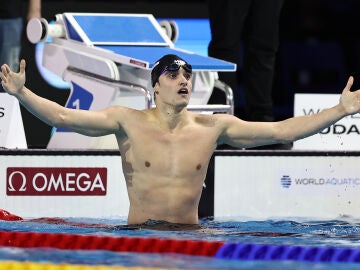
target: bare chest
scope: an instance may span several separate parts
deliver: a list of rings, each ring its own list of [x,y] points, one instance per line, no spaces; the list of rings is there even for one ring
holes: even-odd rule
[[[133,135],[119,149],[123,149],[122,154],[128,164],[131,164],[133,169],[142,172],[154,173],[168,177],[181,177],[179,178],[190,177],[194,174],[198,174],[206,171],[209,160],[216,146],[216,139],[204,129],[200,129],[194,130],[190,129],[179,132],[165,132],[155,129],[147,129],[139,133]]]

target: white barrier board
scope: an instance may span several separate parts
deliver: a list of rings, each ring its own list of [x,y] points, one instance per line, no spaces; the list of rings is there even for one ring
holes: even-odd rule
[[[345,216],[360,218],[359,210],[360,206],[360,169],[359,165],[360,157],[352,156],[283,156],[215,156],[214,217],[241,217],[260,220],[275,218],[288,219],[294,217],[310,218],[314,220],[325,219],[334,219]]]
[[[330,153],[296,155],[291,150],[291,154],[247,155],[215,156],[214,171],[214,214],[215,218],[228,217],[241,217],[257,220],[273,218],[290,219],[288,218],[334,219],[348,216],[359,219],[360,199],[360,169],[359,164],[360,156]],[[0,208],[25,218],[56,217],[114,218],[127,217],[129,208],[129,202],[122,170],[120,155],[93,154],[79,155],[71,152],[56,154],[48,153],[34,154],[16,152],[0,156],[0,178],[3,183],[0,187]]]
[[[23,123],[19,104],[18,100],[14,97],[5,93],[0,93],[0,147],[5,148],[15,148],[26,149],[27,145]]]
[[[298,150],[360,150],[360,113],[352,116],[348,116],[342,119],[330,127],[325,129],[319,133],[309,137],[294,142],[293,149]],[[334,94],[295,94],[294,111],[294,116],[297,116],[314,114],[339,103],[340,95]]]
[[[0,178],[3,182],[0,186],[0,207],[16,215],[26,218],[53,217],[77,217],[100,218],[127,217],[129,204],[124,177],[122,172],[121,157],[116,155],[111,156],[87,155],[10,155],[6,156],[2,155],[0,159]]]

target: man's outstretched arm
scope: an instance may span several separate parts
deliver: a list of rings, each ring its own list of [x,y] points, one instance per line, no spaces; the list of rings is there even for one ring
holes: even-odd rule
[[[16,97],[25,108],[34,115],[49,125],[58,127],[62,127],[89,136],[99,136],[109,134],[119,130],[119,124],[110,116],[115,108],[109,108],[98,112],[65,108],[57,103],[39,96],[34,93],[25,86],[26,73],[25,72],[26,64],[25,60],[21,60],[20,65],[20,71],[17,73],[13,72],[8,65],[4,64],[1,68],[0,76],[2,80],[1,85],[7,93]]]
[[[250,147],[278,143],[287,143],[313,135],[321,131],[325,128],[335,123],[347,115],[352,115],[360,112],[360,90],[350,91],[354,78],[350,77],[341,95],[339,103],[333,107],[312,115],[300,116],[291,118],[277,122],[248,122],[230,117],[226,121],[223,135],[221,137],[223,142],[238,147]]]

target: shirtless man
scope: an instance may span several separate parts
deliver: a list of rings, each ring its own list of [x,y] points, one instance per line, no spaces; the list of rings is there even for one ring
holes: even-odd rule
[[[190,224],[198,224],[198,207],[204,181],[210,159],[218,144],[227,144],[235,147],[244,148],[277,143],[286,143],[312,135],[335,123],[342,118],[360,112],[360,91],[350,92],[354,77],[350,77],[342,93],[339,104],[316,114],[291,118],[277,122],[246,122],[234,116],[225,114],[204,115],[191,112],[187,110],[192,88],[191,80],[192,72],[190,65],[175,55],[166,55],[155,64],[151,76],[155,98],[156,108],[143,110],[137,110],[119,106],[109,107],[99,111],[90,111],[70,109],[36,95],[25,86],[25,61],[21,60],[19,73],[14,73],[7,64],[2,65],[0,75],[4,90],[18,99],[25,108],[49,125],[68,129],[89,136],[116,135],[122,159],[122,164],[127,186],[130,203],[128,224],[139,224],[150,220],[161,220],[173,223]]]

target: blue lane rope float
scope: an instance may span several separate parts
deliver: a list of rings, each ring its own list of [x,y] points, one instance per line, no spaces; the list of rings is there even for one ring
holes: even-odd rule
[[[356,263],[360,263],[360,249],[354,248],[339,248],[335,247],[305,246],[276,245],[264,244],[252,244],[230,243],[226,243],[221,246],[215,255],[215,257],[220,259],[241,260],[289,260],[298,261],[321,262],[333,262]]]

